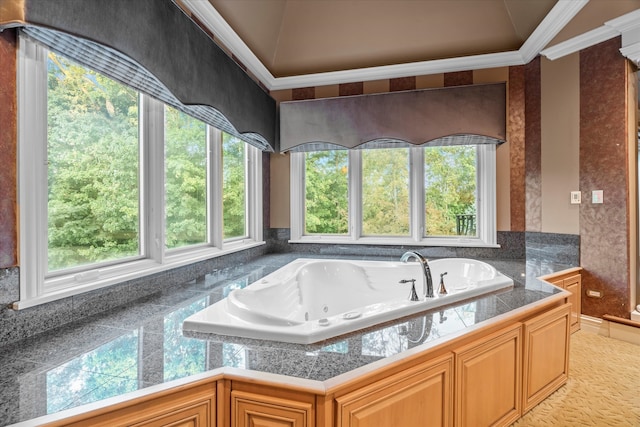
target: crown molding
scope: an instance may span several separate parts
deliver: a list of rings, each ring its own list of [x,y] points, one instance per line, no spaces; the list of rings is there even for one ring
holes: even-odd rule
[[[417,62],[330,72],[309,74],[287,77],[274,77],[211,4],[209,1],[197,0],[181,0],[181,3],[197,17],[223,46],[229,51],[269,90],[277,90],[394,78],[501,67],[523,65],[529,62],[539,54],[541,50],[590,0],[559,0],[549,13],[518,51],[514,51]]]
[[[623,39],[623,48],[620,50],[623,55],[637,63],[638,63],[638,53],[640,38],[640,9],[639,9],[606,22],[602,26],[543,50],[539,53],[551,60],[555,60],[616,37],[622,35]]]
[[[603,26],[572,38],[541,51],[540,54],[551,60],[555,60],[574,53],[589,47],[608,40],[619,35],[619,32],[614,29],[604,26]]]
[[[621,48],[620,50],[621,54],[633,62],[637,65],[640,65],[640,42]]]
[[[541,51],[575,16],[590,0],[559,0],[556,4],[521,47],[520,50],[525,64],[534,59]]]

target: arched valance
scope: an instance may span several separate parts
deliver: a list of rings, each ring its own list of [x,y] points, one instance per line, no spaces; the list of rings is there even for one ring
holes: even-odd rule
[[[195,117],[266,151],[272,151],[276,144],[276,102],[170,0],[55,0],[24,0],[17,6],[15,0],[0,0],[0,27],[23,27],[28,35],[54,50],[178,108]]]
[[[501,143],[506,140],[506,92],[505,83],[454,87],[311,100],[284,102],[280,104],[280,151],[307,151],[307,146],[318,150],[324,147],[341,148],[375,147],[393,142],[408,145],[443,145],[462,144]]]

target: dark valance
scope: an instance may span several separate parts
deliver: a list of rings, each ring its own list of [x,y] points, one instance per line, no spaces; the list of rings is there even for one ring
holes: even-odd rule
[[[164,102],[266,151],[272,151],[276,143],[276,102],[255,82],[187,16],[170,0],[55,0],[24,0],[20,3],[13,0],[0,0],[0,27],[24,27],[25,33],[55,51],[159,99]]]
[[[284,102],[280,104],[280,151],[304,151],[322,149],[351,148],[374,148],[392,145],[401,146],[479,144],[491,143],[498,144],[506,141],[506,88],[504,83],[494,84],[451,87],[369,95],[363,95],[311,100]]]

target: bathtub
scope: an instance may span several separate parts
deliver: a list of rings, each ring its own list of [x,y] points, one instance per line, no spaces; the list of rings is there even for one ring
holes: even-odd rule
[[[303,344],[310,344],[385,322],[513,286],[513,281],[488,264],[478,260],[459,258],[436,259],[429,262],[432,275],[435,298],[424,298],[424,276],[421,264],[417,262],[392,262],[305,258],[296,260],[244,288],[232,291],[228,297],[188,317],[183,323],[183,330],[188,331]],[[420,301],[410,301],[411,283],[399,283],[399,281],[415,279],[415,286]],[[438,294],[440,276],[443,272],[447,294]]]

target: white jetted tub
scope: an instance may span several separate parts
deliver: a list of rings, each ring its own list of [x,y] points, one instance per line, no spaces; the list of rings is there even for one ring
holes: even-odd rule
[[[402,317],[513,286],[513,281],[490,265],[478,260],[459,258],[447,258],[429,261],[433,282],[434,298],[425,298],[423,288],[425,282],[422,264],[418,262],[393,262],[326,259],[298,259],[244,288],[232,291],[228,297],[187,318],[183,324],[183,330],[304,344],[310,344]],[[410,301],[411,282],[399,283],[399,281],[414,279],[419,301]],[[438,294],[440,279],[442,272],[447,294]]]

